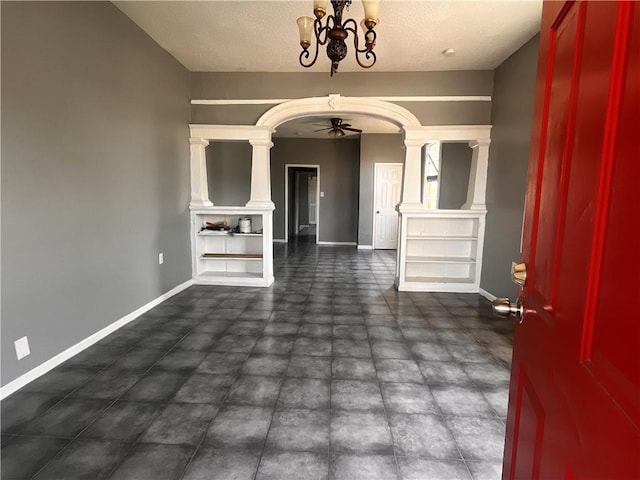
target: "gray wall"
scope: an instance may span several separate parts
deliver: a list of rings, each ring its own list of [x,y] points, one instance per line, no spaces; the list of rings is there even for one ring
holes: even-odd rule
[[[313,72],[305,71],[285,73],[262,73],[196,72],[191,74],[192,99],[253,99],[276,98],[301,98],[311,96],[324,96],[331,93],[339,93],[346,96],[364,96],[379,95],[383,96],[430,95],[491,95],[492,87],[493,71],[384,72],[375,72],[375,66],[373,70],[354,72],[341,72],[330,78],[329,72]]]
[[[472,157],[472,150],[467,143],[443,143],[441,150],[441,166],[439,178],[439,199],[438,208],[443,209],[459,209],[466,202]]]
[[[490,148],[487,193],[486,197],[488,210],[482,272],[481,287],[493,295],[515,297],[517,289],[510,281],[511,262],[520,260],[520,244],[534,99],[534,95],[539,37],[535,36],[496,69],[493,97],[491,143]]]
[[[189,197],[189,103],[189,73],[110,3],[80,2],[1,2],[2,119],[2,194],[1,199],[2,231],[2,381],[3,385],[190,278],[189,218],[187,208]],[[27,335],[32,354],[17,362],[13,342]],[[165,252],[165,265],[158,266],[158,252]]]
[[[374,163],[397,163],[404,164],[405,154],[403,138],[401,134],[362,134],[360,145],[360,177],[359,181],[360,187],[359,199],[360,205],[359,214],[358,245],[372,245],[374,197]]]
[[[341,72],[333,77],[323,72],[260,73],[192,73],[192,99],[287,99],[320,96],[336,93],[346,96],[388,96],[491,95],[493,71],[406,72]],[[491,102],[400,102],[399,104],[413,112],[423,125],[490,124]],[[261,115],[274,105],[241,105],[213,106],[193,105],[191,109],[192,123],[237,124],[254,124]]]
[[[324,140],[275,138],[271,153],[272,198],[276,206],[274,214],[274,239],[284,239],[285,227],[285,197],[284,192],[285,164],[305,164],[320,165],[319,188],[324,194],[324,198],[320,198],[319,217],[319,240],[327,242],[357,242],[359,156],[360,142],[356,139]]]
[[[211,142],[206,149],[209,197],[215,206],[243,206],[250,200],[252,149],[250,142]]]

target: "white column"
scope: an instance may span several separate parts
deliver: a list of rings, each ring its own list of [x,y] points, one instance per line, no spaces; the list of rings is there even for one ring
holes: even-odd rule
[[[274,145],[270,140],[260,139],[258,140],[250,140],[252,147],[251,188],[250,201],[245,205],[248,207],[274,207],[271,197],[270,155],[270,148]]]
[[[490,139],[479,139],[481,140],[470,141],[469,145],[472,149],[472,161],[469,180],[467,199],[465,203],[462,207],[463,209],[480,210],[486,210],[486,199],[485,201],[488,169],[488,156]]]
[[[422,154],[422,147],[425,141],[419,140],[409,140],[405,139],[405,153],[404,172],[402,188],[402,198],[400,208],[422,208],[421,199]]]
[[[191,152],[190,163],[191,185],[191,198],[190,207],[204,207],[213,205],[209,198],[208,189],[207,169],[206,164],[206,147],[210,143],[207,139],[192,137],[189,139]]]

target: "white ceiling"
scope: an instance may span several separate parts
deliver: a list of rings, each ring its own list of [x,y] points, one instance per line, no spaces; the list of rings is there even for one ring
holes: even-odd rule
[[[315,66],[307,70],[298,64],[300,50],[296,19],[300,16],[312,16],[312,0],[269,0],[255,1],[233,0],[210,0],[206,1],[117,1],[113,3],[190,71],[231,72],[274,72],[329,71],[329,62],[323,49]],[[372,71],[425,71],[494,69],[539,30],[542,0],[472,1],[382,0],[379,9],[380,24],[376,29],[378,36],[375,50],[378,60]],[[339,72],[361,70],[353,58],[353,44],[348,44],[351,53],[341,63]],[[359,22],[363,15],[362,3],[355,0],[345,18],[353,17]],[[454,48],[457,54],[449,57],[440,54],[445,48]]]

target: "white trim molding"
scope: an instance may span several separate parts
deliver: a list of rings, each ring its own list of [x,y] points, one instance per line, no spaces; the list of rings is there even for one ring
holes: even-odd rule
[[[497,297],[489,292],[483,289],[484,288],[479,288],[479,294],[483,297],[492,302],[497,299]]]
[[[318,240],[317,245],[332,246],[355,246],[358,244],[355,242],[333,242],[323,241],[319,241]]]
[[[491,102],[493,98],[489,95],[479,96],[468,96],[461,95],[457,96],[381,96],[367,97],[382,101],[395,102],[420,103],[443,102]],[[191,105],[206,105],[210,106],[229,105],[275,105],[287,102],[294,99],[195,99],[191,100]]]
[[[249,125],[225,125],[203,124],[189,124],[191,137],[218,141],[238,141],[240,140],[257,142],[262,141],[266,143],[271,141],[272,128]]]
[[[360,250],[374,250],[373,246],[371,245],[359,245],[361,244],[357,245],[357,249]]]
[[[69,359],[78,354],[127,324],[131,322],[156,306],[189,287],[193,284],[193,280],[188,280],[125,316],[121,318],[72,346],[0,388],[0,399],[4,399],[10,395]]]
[[[367,115],[388,120],[400,126],[420,127],[421,125],[418,119],[407,109],[398,105],[368,97],[343,97],[338,94],[332,94],[326,97],[315,97],[292,100],[278,105],[270,109],[260,117],[256,125],[260,127],[269,127],[273,129],[283,123],[298,118],[319,115],[341,115],[358,114]]]

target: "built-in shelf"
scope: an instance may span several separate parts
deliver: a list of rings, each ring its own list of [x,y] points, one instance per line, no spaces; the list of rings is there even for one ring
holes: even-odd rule
[[[204,207],[192,210],[192,228],[193,274],[194,282],[199,284],[245,286],[270,286],[273,282],[272,214],[274,208],[222,207]],[[239,233],[228,230],[202,230],[208,223],[229,225],[232,229],[240,223],[240,219],[250,218],[252,233]]]
[[[261,237],[264,235],[260,233],[240,233],[234,232],[224,231],[205,230],[197,233],[198,236],[227,236],[250,237]]]
[[[399,259],[396,275],[396,286],[402,291],[478,292],[479,288],[485,219],[486,212],[467,210],[429,210],[401,211],[401,232]]]
[[[200,276],[204,278],[217,279],[217,278],[226,279],[232,279],[236,278],[247,279],[259,279],[262,277],[261,273],[247,272],[234,272],[212,271],[208,271],[201,274]]]
[[[236,260],[262,260],[263,256],[262,254],[254,254],[228,253],[204,253],[200,258],[207,259],[213,259]]]
[[[472,236],[428,236],[414,235],[412,236],[406,236],[407,240],[443,240],[460,241],[477,240],[477,238]]]
[[[475,263],[475,259],[471,258],[457,257],[442,257],[410,256],[406,256],[406,262],[419,263],[446,263],[444,264],[453,263],[459,263],[463,264],[470,263]]]
[[[473,279],[469,278],[463,278],[441,277],[407,277],[407,281],[416,283],[443,284],[469,284],[473,283]]]

